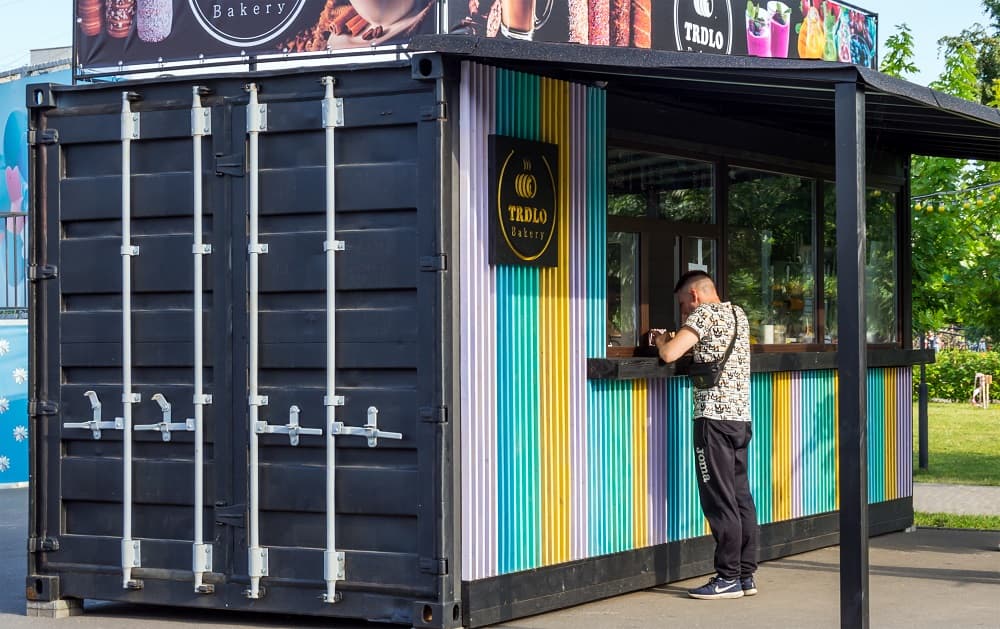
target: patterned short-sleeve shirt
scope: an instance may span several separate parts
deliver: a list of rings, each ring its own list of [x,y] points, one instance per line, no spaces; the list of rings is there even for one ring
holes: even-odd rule
[[[709,389],[695,389],[694,396],[695,400],[694,417],[702,417],[719,420],[750,421],[750,364],[749,325],[745,313],[739,306],[735,306],[736,322],[730,302],[700,304],[689,316],[683,324],[698,334],[699,340],[693,348],[693,361],[698,362],[721,361],[732,337],[734,328],[738,331],[734,346],[717,386]]]

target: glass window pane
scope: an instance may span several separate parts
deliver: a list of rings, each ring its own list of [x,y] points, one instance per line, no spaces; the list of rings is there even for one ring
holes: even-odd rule
[[[713,164],[649,152],[618,148],[610,148],[608,152],[608,215],[656,217],[681,222],[708,224],[714,222],[713,199]]]
[[[607,347],[633,347],[637,345],[638,335],[639,247],[639,234],[622,232],[608,232],[607,259]]]
[[[895,343],[898,339],[898,314],[896,212],[898,196],[896,192],[870,188],[867,192],[865,277],[866,317],[866,339],[868,343]],[[836,284],[837,280],[836,249],[836,207],[835,184],[827,182],[824,187],[825,242],[824,247],[824,278],[827,308],[826,320],[828,342],[837,342]]]
[[[813,180],[794,176],[747,169],[735,168],[730,171],[729,202],[728,286],[730,299],[746,310],[751,327],[751,342],[768,344],[809,343],[815,342],[813,227]]]

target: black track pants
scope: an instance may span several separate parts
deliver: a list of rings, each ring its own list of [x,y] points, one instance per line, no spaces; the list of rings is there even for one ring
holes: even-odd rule
[[[751,494],[747,472],[748,447],[752,434],[751,422],[712,420],[698,417],[694,422],[694,439],[696,472],[702,509],[709,523],[716,546],[714,562],[716,571],[721,577],[729,579],[752,575],[756,571],[759,535],[755,505]]]

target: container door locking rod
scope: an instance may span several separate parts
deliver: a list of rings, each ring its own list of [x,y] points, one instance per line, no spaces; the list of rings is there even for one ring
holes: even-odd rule
[[[259,435],[270,433],[288,434],[291,445],[297,446],[300,434],[323,435],[323,429],[302,428],[299,423],[299,408],[293,404],[289,410],[289,421],[285,426],[271,425],[265,420],[260,419],[260,407],[268,405],[268,397],[260,395],[258,384],[259,360],[259,256],[268,253],[268,246],[259,242],[259,137],[260,133],[267,130],[267,106],[259,103],[258,86],[254,83],[250,83],[245,87],[249,93],[249,102],[247,106],[247,129],[249,136],[248,168],[249,172],[249,227],[248,302],[249,318],[248,333],[249,355],[248,375],[249,395],[249,502],[248,571],[250,579],[250,586],[246,593],[247,598],[257,599],[264,595],[260,586],[262,576],[268,575],[268,549],[260,547],[259,536]]]
[[[258,345],[259,255],[267,253],[267,245],[258,242],[259,200],[259,133],[266,128],[266,105],[260,105],[258,98],[258,86],[250,82],[246,87],[249,93],[249,102],[247,106],[247,129],[249,137],[249,230],[248,307],[249,311],[248,334],[249,351],[248,382],[249,428],[248,432],[249,452],[249,507],[248,572],[250,579],[250,587],[246,592],[247,598],[256,599],[261,597],[260,580],[268,574],[267,549],[259,546],[259,441],[257,427],[259,420],[259,407],[267,404],[267,398],[258,394]]]
[[[326,449],[326,498],[327,546],[324,556],[324,578],[327,588],[322,598],[327,603],[336,603],[341,599],[336,590],[336,582],[346,578],[345,563],[345,554],[336,550],[336,436],[362,436],[367,438],[369,447],[376,447],[378,438],[402,439],[402,434],[380,431],[377,427],[377,409],[373,406],[368,408],[368,421],[364,427],[346,427],[336,419],[336,407],[344,405],[344,398],[336,394],[336,253],[346,250],[344,241],[336,240],[335,147],[335,129],[344,125],[343,99],[334,97],[335,78],[326,75],[321,81],[325,88],[325,94],[322,106],[322,117],[325,133],[326,155],[326,238],[324,245],[326,260],[326,364],[327,368],[326,393],[324,400],[327,432]]]
[[[204,366],[203,356],[204,346],[203,323],[203,257],[211,253],[211,245],[203,243],[203,211],[202,138],[211,134],[211,109],[202,107],[201,96],[208,93],[208,89],[200,86],[193,86],[192,91],[193,100],[191,114],[193,146],[193,241],[192,250],[194,266],[193,278],[194,284],[193,302],[194,330],[194,386],[193,399],[194,417],[191,421],[194,425],[194,526],[192,550],[192,569],[194,577],[194,592],[203,594],[214,593],[214,586],[203,583],[203,574],[213,570],[212,553],[213,545],[204,543],[203,535],[204,491],[204,432],[203,419],[204,405],[212,403],[212,396],[204,394],[203,375]]]
[[[121,549],[122,581],[124,589],[142,589],[141,581],[133,580],[131,574],[133,568],[141,567],[141,550],[139,540],[132,540],[132,468],[133,464],[132,441],[132,405],[141,402],[141,395],[132,391],[132,380],[131,274],[132,256],[139,256],[139,247],[131,244],[131,225],[130,220],[131,198],[131,142],[140,138],[139,114],[131,111],[131,101],[139,97],[134,93],[123,91],[122,96],[121,133],[122,146],[121,207],[122,238],[121,243],[122,279],[122,341],[123,465],[123,521]]]

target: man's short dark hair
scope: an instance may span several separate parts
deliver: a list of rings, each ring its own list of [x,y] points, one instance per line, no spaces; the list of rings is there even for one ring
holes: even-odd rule
[[[706,272],[701,270],[692,270],[681,275],[674,288],[674,294],[681,292],[685,287],[687,285],[702,278],[708,279],[710,281],[714,282],[713,278]]]

